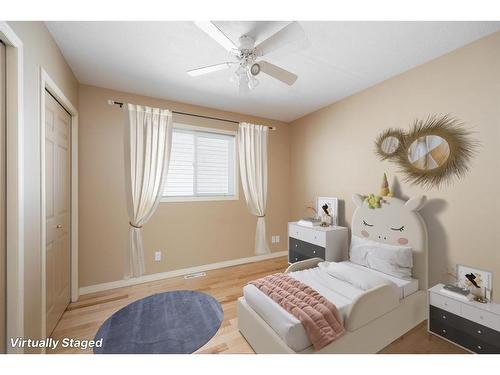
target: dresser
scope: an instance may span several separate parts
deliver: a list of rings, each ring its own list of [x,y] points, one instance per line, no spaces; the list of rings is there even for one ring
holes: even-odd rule
[[[329,261],[341,261],[348,259],[348,228],[339,226],[322,227],[318,226],[310,228],[299,225],[295,222],[288,223],[289,249],[289,263],[291,263],[317,257]]]
[[[473,301],[464,301],[447,294],[440,292],[444,284],[438,284],[429,290],[429,317],[428,330],[433,334],[437,335],[470,351],[475,353],[496,354],[500,354],[500,304],[490,303],[483,304]]]

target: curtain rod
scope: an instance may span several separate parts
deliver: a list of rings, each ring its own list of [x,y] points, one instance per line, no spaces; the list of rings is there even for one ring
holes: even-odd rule
[[[172,113],[180,115],[184,115],[194,117],[208,119],[227,122],[236,124],[240,123],[237,121],[226,119],[215,117],[206,116],[202,115],[183,112],[176,111],[172,111]],[[116,101],[114,100],[108,100],[108,104],[111,105],[118,105],[121,109],[125,103]],[[268,126],[269,130],[276,130],[276,128],[271,126]]]

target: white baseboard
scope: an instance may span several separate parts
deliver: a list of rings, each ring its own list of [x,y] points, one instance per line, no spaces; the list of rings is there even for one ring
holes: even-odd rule
[[[176,270],[165,272],[146,275],[136,278],[125,279],[82,287],[79,290],[79,294],[83,295],[128,286],[135,285],[158,280],[171,278],[193,273],[206,271],[244,264],[256,262],[288,255],[288,251],[280,251],[267,254],[231,260],[215,263],[193,267]]]

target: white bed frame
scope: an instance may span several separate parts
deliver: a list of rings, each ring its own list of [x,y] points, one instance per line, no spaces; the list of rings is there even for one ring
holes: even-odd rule
[[[365,227],[361,224],[366,216],[379,227],[389,227],[394,224],[395,218],[401,217],[408,226],[405,236],[409,238],[414,254],[414,277],[419,280],[419,290],[406,298],[399,300],[390,286],[383,286],[369,290],[354,301],[347,312],[344,324],[346,331],[341,337],[316,352],[311,346],[299,352],[295,352],[281,338],[247,303],[244,297],[238,298],[237,305],[238,326],[240,331],[256,353],[327,354],[340,353],[375,353],[379,351],[426,319],[427,311],[427,233],[424,222],[417,212],[423,205],[425,200],[421,198],[412,199],[406,202],[396,198],[388,198],[390,204],[374,210],[367,208],[360,196],[354,195],[353,199],[358,207],[353,216],[352,225],[354,234],[360,233]],[[315,267],[323,259],[315,258],[292,264],[285,272],[291,272]],[[388,233],[386,243],[397,240],[388,237],[392,233]],[[401,212],[406,207],[408,212]]]

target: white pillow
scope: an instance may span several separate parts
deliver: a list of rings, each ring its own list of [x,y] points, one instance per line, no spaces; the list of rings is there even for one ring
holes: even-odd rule
[[[407,246],[400,246],[385,244],[359,237],[353,235],[351,239],[350,252],[350,258],[351,262],[365,266],[402,279],[411,279],[413,263],[413,259],[412,248]]]
[[[318,264],[319,268],[331,276],[335,278],[346,282],[357,288],[365,291],[379,286],[388,284],[396,285],[389,280],[377,275],[370,271],[366,271],[352,267],[350,267],[342,263],[330,262],[325,261]]]

